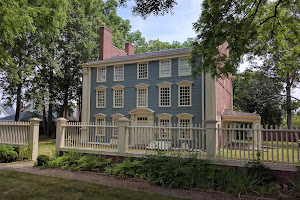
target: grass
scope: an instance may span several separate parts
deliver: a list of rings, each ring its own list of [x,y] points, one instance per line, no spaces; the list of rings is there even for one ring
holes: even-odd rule
[[[16,172],[5,170],[0,170],[0,199],[12,200],[17,199],[61,199],[65,200],[82,199],[121,200],[125,199],[136,200],[134,199],[153,200],[179,200],[184,198],[175,197],[163,195],[141,191],[136,191],[125,189],[117,188],[96,184],[79,181],[36,175],[26,173]]]
[[[40,155],[42,154],[51,156],[55,153],[56,147],[56,140],[52,138],[50,138],[47,136],[41,135],[39,139],[38,154]]]

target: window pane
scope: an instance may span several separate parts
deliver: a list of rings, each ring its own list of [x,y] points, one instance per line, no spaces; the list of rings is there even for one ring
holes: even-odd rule
[[[148,103],[148,96],[147,92],[148,94],[148,89],[138,89],[138,105],[136,106],[142,107],[146,107]]]
[[[95,107],[105,107],[105,91],[97,91],[97,106]]]
[[[191,75],[191,66],[189,64],[187,59],[181,59],[180,62],[180,70],[179,75]]]
[[[123,107],[123,90],[114,90],[114,107]]]
[[[187,106],[191,105],[191,94],[190,90],[191,86],[182,86],[180,87],[179,88],[179,105],[182,106]]]
[[[96,136],[105,136],[105,126],[104,128],[105,124],[105,119],[101,118],[103,119],[96,119],[96,125],[102,126],[104,127],[96,127]]]
[[[190,128],[191,126],[191,120],[189,119],[180,119],[180,131],[179,138],[182,139],[190,139],[191,137],[191,129],[184,129],[185,127]]]
[[[97,68],[97,74],[98,80],[96,81],[101,82],[105,82],[106,80],[106,68],[104,67],[100,68]]]
[[[114,68],[115,72],[114,70],[114,80],[116,81],[120,81],[124,80],[124,67],[122,66],[118,66]]]
[[[170,106],[170,87],[166,87],[168,88],[160,88],[160,106]]]
[[[170,137],[171,132],[170,127],[171,126],[170,121],[169,119],[161,119],[160,122],[160,138],[164,139],[168,139],[172,137]]]
[[[138,64],[138,77],[139,79],[148,78],[148,70],[147,63],[141,63],[143,64]]]
[[[169,61],[162,61],[160,67],[161,67],[160,70],[160,76],[163,77],[167,77],[171,76],[171,62]]]

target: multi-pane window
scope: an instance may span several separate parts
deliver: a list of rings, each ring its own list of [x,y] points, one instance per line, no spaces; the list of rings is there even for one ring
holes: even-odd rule
[[[191,67],[188,62],[188,59],[179,59],[179,76],[182,76],[191,75]]]
[[[162,139],[170,139],[171,137],[171,132],[170,125],[171,127],[170,119],[160,119],[159,123],[160,129],[159,127],[160,132],[159,133],[159,137]]]
[[[160,77],[171,77],[171,62],[170,60],[168,61],[161,61],[160,64]]]
[[[113,129],[113,137],[116,138],[118,137],[118,131],[119,127],[118,129],[119,123],[119,119],[113,119],[113,126],[115,126]]]
[[[116,108],[123,107],[124,105],[124,99],[123,101],[124,97],[123,99],[124,95],[124,89],[120,89],[118,90],[114,90],[114,106],[112,107]]]
[[[97,127],[96,125],[96,131],[95,129],[96,136],[105,136],[105,118],[96,118],[96,123]]]
[[[137,92],[137,107],[147,107],[148,105],[148,88],[140,88],[142,89],[138,89]]]
[[[124,79],[124,66],[115,66],[114,69],[114,81],[123,81]]]
[[[171,91],[171,87],[160,87],[159,90],[159,98],[160,96],[159,102],[159,106],[164,107],[169,107],[171,105],[170,102],[171,94],[170,96]]]
[[[179,119],[179,128],[180,126],[179,133],[179,138],[182,139],[188,140],[191,139],[191,119]]]
[[[190,106],[191,104],[191,86],[179,86],[179,106]]]
[[[96,107],[99,108],[105,108],[106,106],[106,90],[96,90]]]
[[[140,79],[147,79],[148,77],[148,63],[139,63],[137,66],[137,78]]]
[[[101,68],[97,68],[97,82],[106,82],[106,67],[99,67]]]

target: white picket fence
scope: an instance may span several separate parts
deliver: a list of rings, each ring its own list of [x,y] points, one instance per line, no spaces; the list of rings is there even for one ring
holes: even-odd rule
[[[297,165],[300,165],[299,156],[299,142],[300,130],[287,130],[268,128],[244,126],[238,126],[216,127],[215,124],[195,125],[188,127],[181,127],[175,123],[169,127],[161,126],[159,124],[151,125],[142,125],[130,124],[129,120],[125,119],[119,120],[119,125],[115,126],[111,124],[79,123],[72,123],[60,118],[57,124],[57,151],[66,151],[69,149],[75,149],[85,153],[92,153],[108,155],[129,156],[141,157],[147,155],[163,155],[187,157],[192,156],[201,159],[209,159],[218,164],[225,164],[241,166],[245,165],[248,161],[260,161],[267,164],[273,164],[269,167],[276,169],[283,169],[295,170]]]
[[[0,145],[10,145],[18,147],[21,146],[28,145],[32,145],[32,160],[36,160],[37,158],[38,152],[39,130],[39,123],[41,120],[36,118],[32,118],[29,122],[25,122],[5,121],[1,121],[0,124]]]

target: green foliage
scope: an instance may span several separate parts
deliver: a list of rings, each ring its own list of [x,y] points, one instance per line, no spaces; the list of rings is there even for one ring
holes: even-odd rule
[[[27,145],[25,146],[21,146],[19,149],[18,153],[19,155],[18,160],[31,160],[32,156],[32,145]]]
[[[233,82],[233,86],[234,96],[233,95],[234,106],[236,110],[240,110],[246,112],[255,113],[261,115],[261,123],[264,125],[280,125],[282,121],[283,111],[282,107],[284,103],[284,100],[281,94],[283,87],[282,81],[277,78],[273,77],[269,77],[265,72],[261,71],[252,71],[248,70],[243,73],[238,75],[236,80]]]
[[[104,172],[106,167],[107,167],[111,164],[112,160],[113,159],[106,159],[102,157],[94,155],[86,155],[82,157],[77,161],[77,166],[75,166],[71,169],[82,171],[102,172]]]
[[[47,166],[50,160],[50,156],[46,155],[40,155],[37,157],[37,161],[36,165],[40,167],[45,166]]]
[[[142,177],[142,173],[141,170],[143,166],[143,161],[138,160],[130,161],[130,159],[126,159],[121,163],[117,163],[110,168],[108,168],[106,169],[106,173],[107,173],[124,177]]]
[[[298,165],[296,175],[294,179],[288,179],[291,189],[292,194],[296,197],[295,198],[299,199],[300,197],[300,168]]]
[[[82,154],[73,150],[70,150],[62,156],[57,158],[55,158],[49,161],[48,164],[49,167],[53,167],[70,168],[76,168],[77,164],[77,161],[81,159]]]

